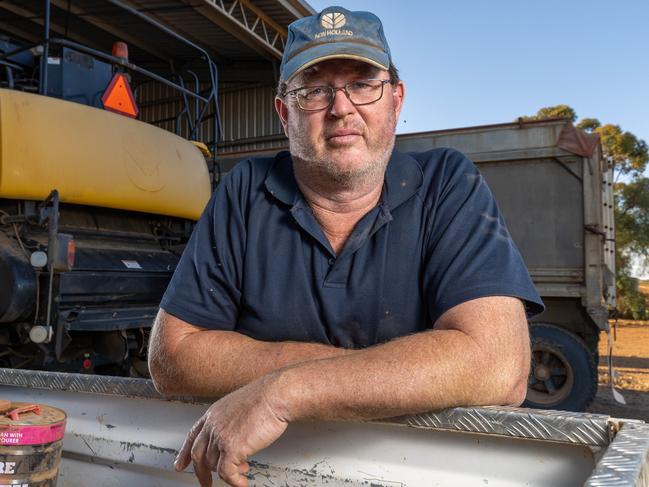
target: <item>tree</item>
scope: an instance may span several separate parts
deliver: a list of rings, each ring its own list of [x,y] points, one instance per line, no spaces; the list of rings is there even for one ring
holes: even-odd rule
[[[623,175],[631,175],[634,177],[639,177],[645,169],[649,160],[649,149],[645,141],[637,138],[635,135],[629,132],[623,132],[620,126],[611,124],[601,125],[598,119],[592,118],[584,118],[576,126],[588,132],[594,132],[600,135],[602,145],[604,153],[609,157],[614,166],[616,173],[616,177]]]
[[[615,216],[616,225],[620,230],[616,238],[616,242],[618,246],[641,258],[644,264],[649,264],[649,177],[637,177],[626,183],[616,183],[615,188],[616,199]]]
[[[549,107],[546,107],[539,109],[536,115],[528,116],[523,116],[519,118],[525,121],[540,120],[544,119],[555,118],[569,118],[573,123],[577,120],[577,115],[574,109],[567,105],[561,104],[553,106]]]
[[[638,280],[632,277],[632,263],[634,259],[645,269],[649,268],[649,178],[642,175],[649,161],[649,148],[646,142],[630,132],[623,131],[619,125],[603,124],[596,118],[583,118],[575,126],[590,133],[597,133],[600,137],[603,153],[613,165],[614,173],[616,243],[616,282],[618,294],[618,310],[621,316],[634,319],[649,319],[649,298],[638,290]],[[574,109],[566,104],[541,108],[535,115],[521,117],[522,120],[539,120],[559,117],[568,118],[574,123],[578,119]],[[625,181],[617,181],[622,175]]]

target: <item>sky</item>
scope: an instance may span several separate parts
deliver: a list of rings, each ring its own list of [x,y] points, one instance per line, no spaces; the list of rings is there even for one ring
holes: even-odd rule
[[[351,10],[369,10],[382,20],[394,63],[406,85],[406,100],[397,129],[399,133],[415,132],[509,122],[522,115],[533,115],[542,107],[564,104],[574,107],[579,118],[597,118],[603,123],[614,123],[649,143],[649,0],[621,0],[617,2],[597,0],[450,0],[402,0],[398,2],[386,0],[337,0],[335,4]],[[308,0],[318,12],[333,3],[327,1]],[[648,279],[649,275],[636,267],[638,277]]]

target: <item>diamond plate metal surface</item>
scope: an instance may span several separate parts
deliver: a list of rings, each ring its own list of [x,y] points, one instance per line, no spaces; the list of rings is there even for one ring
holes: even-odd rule
[[[430,428],[489,434],[521,438],[547,440],[598,446],[608,445],[612,437],[609,424],[610,416],[556,411],[545,411],[506,407],[483,407],[479,408],[456,408],[387,420],[382,422],[398,423],[419,428]],[[0,384],[7,385],[55,390],[93,393],[146,398],[164,398],[155,389],[152,381],[147,379],[11,369],[0,368]],[[172,399],[188,402],[198,402],[190,397],[176,397]]]
[[[508,407],[482,407],[480,408],[455,408],[433,413],[420,414],[399,418],[398,421],[413,427],[422,428],[432,428],[468,432],[481,433],[528,439],[534,439],[595,446],[604,446],[610,443],[612,436],[609,416],[584,413],[575,413],[559,411],[550,411]]]
[[[0,368],[0,385],[24,387],[42,389],[125,396],[130,397],[168,399],[177,400],[187,402],[198,402],[190,397],[177,397],[169,398],[161,396],[156,390],[151,380],[140,378],[104,376],[85,374],[24,370]]]
[[[623,425],[606,451],[604,455],[597,464],[593,473],[584,485],[586,487],[649,487],[649,424],[643,423],[628,423]]]

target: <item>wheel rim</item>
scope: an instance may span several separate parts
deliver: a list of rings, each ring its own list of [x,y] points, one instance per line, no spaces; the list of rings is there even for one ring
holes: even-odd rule
[[[574,375],[573,370],[569,362],[563,353],[556,349],[540,344],[533,346],[532,353],[532,365],[528,383],[527,400],[536,404],[546,406],[550,406],[558,404],[568,396],[574,385]]]

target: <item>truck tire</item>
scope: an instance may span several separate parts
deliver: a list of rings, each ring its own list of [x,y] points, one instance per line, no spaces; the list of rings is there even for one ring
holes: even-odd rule
[[[534,324],[530,328],[532,355],[532,365],[528,382],[528,390],[526,399],[522,406],[531,408],[550,409],[570,411],[584,411],[595,397],[597,390],[597,367],[592,353],[581,339],[575,335],[557,326],[546,324]]]

